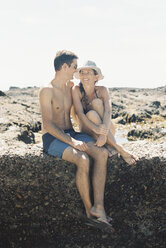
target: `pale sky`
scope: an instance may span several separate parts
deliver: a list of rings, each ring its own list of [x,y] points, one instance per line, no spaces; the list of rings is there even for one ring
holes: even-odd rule
[[[100,67],[105,78],[100,83],[108,87],[133,87],[152,88],[166,85],[166,0],[76,0],[0,0],[0,90],[7,90],[11,86],[25,87],[30,86],[40,86],[52,80],[55,74],[54,72],[53,61],[57,51],[64,49],[70,50],[76,53],[79,57],[78,64],[80,66],[87,60],[93,60]]]

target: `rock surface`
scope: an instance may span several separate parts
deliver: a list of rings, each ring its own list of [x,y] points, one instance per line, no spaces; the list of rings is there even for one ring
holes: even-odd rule
[[[113,216],[113,225],[116,231],[114,234],[109,234],[91,226],[86,225],[86,220],[84,208],[75,184],[75,175],[76,169],[74,165],[59,159],[43,154],[41,142],[41,119],[37,95],[38,95],[38,88],[33,88],[23,89],[15,88],[5,93],[6,95],[0,97],[1,104],[0,131],[0,158],[1,162],[0,169],[0,247],[4,248],[27,247],[37,248],[70,247],[81,247],[140,248],[165,248],[166,227],[164,222],[165,216],[166,139],[164,135],[152,141],[150,139],[126,143],[124,147],[140,159],[134,167],[128,166],[122,159],[115,156],[108,160],[108,167],[107,180],[105,192],[105,206],[107,214]],[[138,98],[141,94],[147,97],[152,90],[138,92],[138,89],[118,89],[111,92],[114,101],[113,108],[113,113],[120,115],[114,120],[117,122],[125,116],[132,115],[127,107],[127,96],[130,104],[131,97]],[[151,100],[148,104],[149,112],[154,108],[159,109],[159,116],[151,114],[152,118],[145,117],[144,121],[149,124],[148,120],[154,121],[150,124],[165,128],[165,117],[164,88],[155,91],[161,93],[160,97],[154,97],[154,91],[150,94]],[[116,94],[124,95],[125,105],[121,105],[120,100]],[[122,112],[115,111],[116,105],[121,106]],[[144,107],[141,105],[138,112],[144,113]],[[130,128],[134,125],[140,126],[139,122],[129,124]],[[129,125],[125,122],[125,127]],[[143,127],[145,130],[145,123]]]
[[[115,234],[109,234],[95,228],[86,225],[86,218],[82,202],[75,184],[75,165],[50,156],[44,155],[39,144],[25,145],[24,149],[16,151],[7,151],[1,156],[0,177],[0,187],[1,191],[0,198],[0,224],[1,228],[0,237],[1,247],[73,247],[124,247],[128,248],[137,247],[165,247],[164,237],[166,230],[164,224],[165,199],[166,143],[155,143],[151,144],[143,141],[127,144],[125,149],[132,150],[134,155],[138,155],[139,160],[134,167],[128,166],[122,159],[115,156],[108,160],[108,166],[107,180],[105,192],[105,205],[107,213],[113,217],[113,225],[116,231]]]

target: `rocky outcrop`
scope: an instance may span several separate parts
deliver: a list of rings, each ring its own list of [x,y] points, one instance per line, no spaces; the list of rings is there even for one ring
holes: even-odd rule
[[[132,133],[129,133],[129,137],[133,139],[146,138],[151,138],[150,134],[153,128],[153,133],[158,129],[166,128],[165,120],[166,116],[166,108],[165,87],[154,89],[131,89],[126,88],[122,89],[118,88],[114,88],[110,89],[110,94],[112,102],[112,117],[115,123],[125,126],[133,124],[138,125],[146,124],[146,130],[142,127],[142,132],[138,135],[137,126],[131,129]],[[38,96],[39,92],[39,88],[33,87],[23,88],[23,89],[16,87],[10,87],[10,90],[4,93],[3,97],[0,97],[1,110],[0,125],[0,133],[3,140],[3,144],[9,145],[16,141],[21,140],[28,144],[32,143],[36,143],[41,140],[40,134],[41,126],[41,115],[40,113]],[[156,132],[152,137],[160,138],[162,134],[158,135]],[[144,131],[148,132],[148,136],[145,132]],[[156,124],[156,118],[158,121]]]
[[[139,138],[143,140],[124,144],[125,148],[140,158],[134,167],[128,166],[122,159],[115,156],[108,160],[108,169],[105,193],[105,206],[107,214],[113,216],[113,225],[116,231],[114,234],[108,234],[96,228],[86,225],[86,218],[84,208],[75,184],[75,176],[76,170],[75,165],[53,157],[43,154],[41,143],[41,117],[38,99],[39,89],[35,87],[23,89],[12,87],[0,99],[1,108],[0,125],[0,229],[0,248],[29,248],[82,247],[138,248],[166,248],[164,239],[166,230],[164,226],[165,171],[166,161],[166,141],[164,136],[166,111],[165,87],[154,89],[123,89],[115,88],[110,90],[110,94],[113,101],[113,116],[115,123],[129,133],[129,138]],[[154,137],[153,143],[145,141],[145,139]],[[118,122],[124,125],[117,124]]]
[[[6,94],[2,91],[0,89],[0,96],[6,96]]]
[[[164,203],[165,195],[166,149],[166,143],[164,142],[151,144],[144,141],[126,144],[125,147],[139,157],[137,164],[133,167],[128,166],[122,159],[115,156],[108,160],[108,165],[107,180],[105,192],[105,206],[107,213],[113,217],[113,225],[116,231],[114,234],[108,234],[96,228],[86,225],[86,220],[84,208],[75,184],[75,176],[76,170],[75,165],[53,157],[43,154],[42,149],[40,144],[36,145],[35,144],[27,145],[21,141],[22,145],[15,150],[14,146],[7,151],[1,151],[0,182],[0,237],[1,247],[63,247],[124,247],[128,248],[139,247],[165,247],[164,237],[166,230],[164,226],[164,214],[165,208]]]
[[[165,95],[166,87],[159,87],[161,88],[151,89],[141,89],[119,88],[110,88],[110,94],[112,102],[112,113],[113,111],[112,117],[113,119],[117,119],[117,123],[125,125],[129,123],[148,123],[148,121],[152,122],[153,124],[153,119],[154,117],[159,118],[165,118],[166,114],[166,107],[165,105],[166,97]]]
[[[151,139],[150,138],[154,140],[158,139],[162,137],[166,137],[166,129],[158,128],[151,128],[147,129],[143,128],[139,129],[141,128],[134,128],[136,129],[131,129],[128,133],[127,135],[129,140],[136,140],[138,138],[142,139],[142,140],[147,138]]]

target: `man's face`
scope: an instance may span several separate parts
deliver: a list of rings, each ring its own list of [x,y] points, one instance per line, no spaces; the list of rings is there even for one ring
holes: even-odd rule
[[[68,68],[69,76],[70,78],[68,79],[73,79],[73,74],[76,72],[77,68],[77,59],[74,59],[72,63],[71,62],[71,66]]]

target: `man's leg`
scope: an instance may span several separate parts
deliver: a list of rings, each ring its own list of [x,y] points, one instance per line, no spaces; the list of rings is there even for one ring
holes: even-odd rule
[[[91,156],[92,157],[94,161],[93,172],[93,178],[92,178],[94,197],[94,206],[91,208],[90,213],[92,215],[97,216],[95,217],[100,217],[107,222],[106,216],[104,208],[104,192],[106,177],[107,163],[108,153],[107,149],[94,146],[91,142],[87,144],[88,146],[87,154]]]
[[[88,155],[85,153],[77,150],[70,146],[68,147],[67,147],[63,153],[62,158],[63,159],[65,160],[73,163],[76,164],[77,168],[76,177],[76,184],[83,202],[84,204],[87,216],[90,217],[90,210],[92,207],[91,201],[90,198],[90,190],[89,175],[89,171],[90,163]]]

